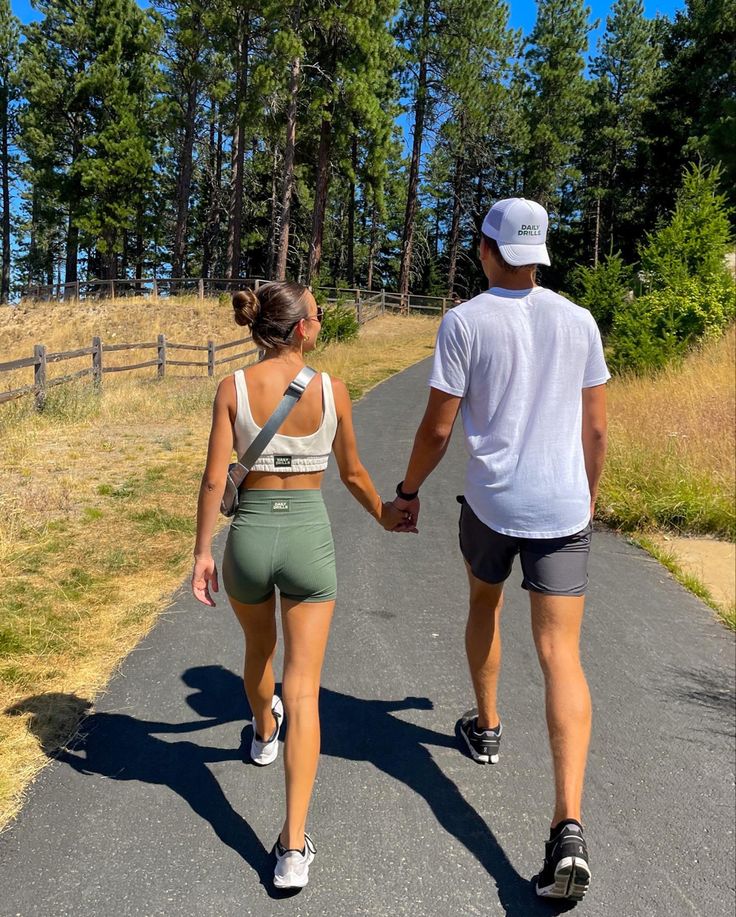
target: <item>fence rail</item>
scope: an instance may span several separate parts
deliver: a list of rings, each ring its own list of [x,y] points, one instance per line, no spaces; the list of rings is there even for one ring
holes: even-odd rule
[[[31,393],[35,394],[37,408],[42,410],[48,388],[79,378],[91,375],[96,386],[101,386],[104,374],[131,371],[156,366],[159,379],[165,376],[167,366],[207,367],[208,376],[213,376],[217,366],[254,356],[260,352],[256,347],[225,356],[217,356],[221,351],[253,343],[249,337],[218,344],[211,340],[204,344],[171,342],[161,333],[156,341],[106,344],[98,337],[93,338],[91,346],[63,352],[49,353],[43,344],[35,345],[33,356],[0,363],[0,374],[30,367],[34,369],[34,383],[0,393],[0,404]],[[355,308],[357,320],[362,325],[388,311],[406,315],[412,312],[445,314],[449,304],[446,298],[351,288],[328,288],[320,291],[330,303],[342,302],[347,306]],[[157,349],[156,358],[121,366],[104,364],[103,354],[146,349]],[[92,357],[92,365],[70,374],[49,379],[47,375],[47,365],[88,356]],[[166,281],[91,281],[84,283],[87,287],[102,284],[132,284],[153,283],[155,291],[157,284],[196,283],[203,298],[203,280],[171,279]],[[216,279],[212,282],[229,284],[240,289],[247,284],[257,288],[264,281],[260,278],[240,278],[234,280]],[[179,350],[208,354],[205,360],[172,359],[167,352]],[[57,284],[53,289],[73,287],[77,299],[82,284]],[[52,287],[46,287],[44,296],[52,299]],[[64,299],[66,291],[62,291],[60,298]]]
[[[257,277],[231,278],[151,278],[108,280],[89,280],[70,283],[39,284],[29,287],[22,297],[39,301],[71,301],[93,299],[114,299],[124,296],[145,296],[151,298],[196,295],[199,299],[244,288],[258,289],[268,279]],[[382,290],[368,290],[352,287],[319,288],[329,302],[351,300],[359,310],[369,302],[376,305],[380,302],[383,307],[395,311],[445,312],[449,304],[449,298],[410,293],[403,294]]]
[[[34,393],[37,409],[42,410],[49,388],[87,376],[92,376],[95,387],[100,388],[104,374],[132,371],[155,366],[159,378],[165,378],[167,366],[184,366],[206,368],[208,376],[214,376],[216,367],[236,359],[246,359],[260,354],[259,348],[255,347],[221,358],[216,357],[217,350],[252,343],[251,338],[243,338],[218,345],[211,339],[205,345],[171,342],[161,333],[155,342],[120,343],[107,345],[98,337],[93,338],[91,346],[68,351],[49,353],[44,344],[35,345],[33,356],[0,363],[0,374],[33,366],[34,382],[9,391],[0,392],[0,404]],[[116,352],[147,349],[157,349],[156,358],[126,365],[105,365],[104,354]],[[92,365],[62,376],[47,378],[47,364],[80,358],[85,356],[92,356]],[[168,358],[168,350],[181,350],[206,352],[207,360],[181,360]]]

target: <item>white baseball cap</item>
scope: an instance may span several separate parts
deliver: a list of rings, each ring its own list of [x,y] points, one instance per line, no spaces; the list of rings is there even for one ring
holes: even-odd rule
[[[488,212],[482,224],[482,233],[496,241],[502,256],[507,263],[513,266],[533,264],[551,265],[546,245],[546,238],[548,226],[548,213],[539,203],[521,198],[511,198],[498,201]]]

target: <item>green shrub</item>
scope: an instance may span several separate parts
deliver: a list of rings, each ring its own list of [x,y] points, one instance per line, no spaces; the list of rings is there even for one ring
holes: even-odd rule
[[[647,236],[647,242],[640,250],[643,282],[652,287],[668,286],[677,287],[693,278],[709,283],[713,277],[725,274],[724,256],[729,247],[730,235],[729,211],[725,196],[717,191],[722,170],[717,166],[710,169],[692,162],[684,171],[682,184],[677,194],[676,204],[668,222]]]
[[[633,285],[633,272],[624,262],[619,252],[606,257],[595,267],[577,266],[572,273],[573,293],[572,297],[576,303],[589,310],[603,330],[608,330],[611,326],[614,314],[627,306],[629,291]]]
[[[659,369],[671,360],[682,356],[688,348],[702,339],[719,336],[736,315],[736,285],[726,276],[720,275],[707,282],[696,279],[683,280],[677,288],[670,287],[651,292],[625,303],[614,314],[608,361],[613,370],[639,372]]]
[[[325,309],[320,332],[320,343],[325,344],[335,341],[348,341],[358,337],[359,327],[355,309],[348,306],[337,305]]]

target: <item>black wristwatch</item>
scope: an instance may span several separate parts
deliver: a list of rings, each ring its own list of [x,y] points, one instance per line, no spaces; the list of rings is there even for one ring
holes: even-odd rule
[[[399,498],[403,500],[408,502],[413,500],[417,497],[419,492],[418,490],[412,493],[407,493],[402,490],[403,480],[396,486],[396,493]]]

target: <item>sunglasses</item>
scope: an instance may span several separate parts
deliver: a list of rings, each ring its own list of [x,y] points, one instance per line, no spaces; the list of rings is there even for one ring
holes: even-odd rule
[[[293,330],[299,322],[303,320],[312,321],[316,320],[321,323],[324,316],[324,309],[318,305],[316,314],[312,316],[306,316],[295,321],[289,328],[284,337],[285,341],[290,336]]]

